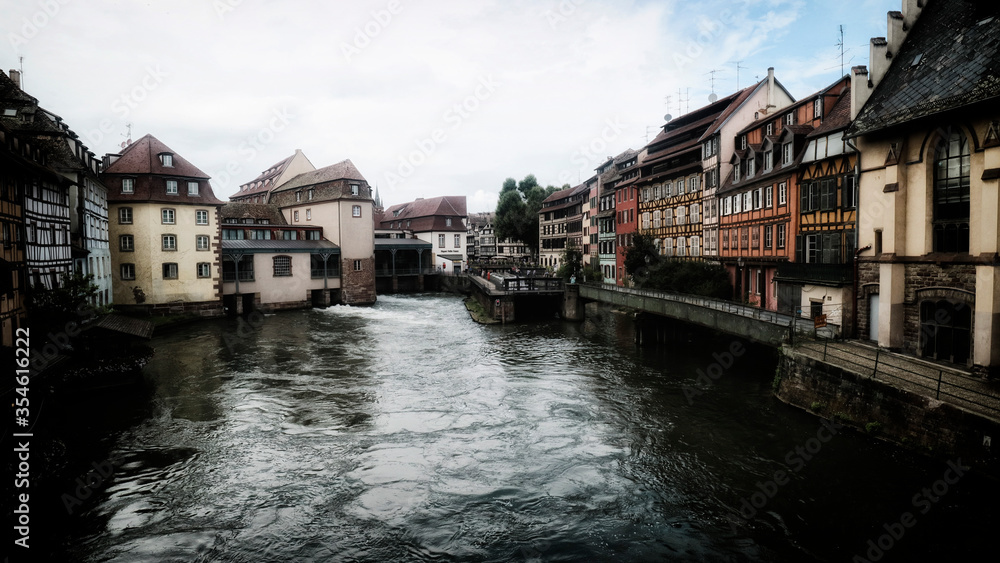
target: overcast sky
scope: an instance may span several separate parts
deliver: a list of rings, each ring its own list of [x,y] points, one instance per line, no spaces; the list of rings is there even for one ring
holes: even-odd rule
[[[5,3],[0,29],[4,33],[0,61],[5,70],[23,67],[23,87],[47,109],[63,118],[96,155],[119,151],[130,122],[133,140],[150,133],[210,175],[216,195],[224,199],[268,167],[301,148],[317,169],[350,158],[389,206],[422,197],[466,194],[470,212],[492,211],[504,178],[535,174],[543,185],[576,184],[589,177],[605,157],[644,146],[663,124],[664,114],[678,115],[705,105],[713,89],[721,97],[737,90],[737,61],[741,88],[767,76],[768,66],[797,100],[835,81],[841,74],[838,25],[844,24],[845,68],[868,63],[868,38],[886,35],[886,11],[900,9],[900,0],[627,1],[571,0],[518,1],[397,0],[351,1],[204,0],[134,1],[30,0]]]

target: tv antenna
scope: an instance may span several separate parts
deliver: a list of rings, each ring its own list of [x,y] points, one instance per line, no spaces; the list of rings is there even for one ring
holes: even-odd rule
[[[737,92],[740,88],[740,86],[739,73],[741,71],[739,70],[749,68],[747,67],[740,66],[743,61],[744,60],[740,60],[735,62],[736,66],[736,86]]]
[[[844,62],[845,52],[844,31],[844,27],[841,23],[839,26],[839,40],[836,45],[840,49],[841,69],[840,75],[843,76],[844,74]]]
[[[718,97],[715,93],[714,85],[715,81],[715,73],[720,71],[716,69],[713,69],[706,73],[710,75],[711,92],[708,98],[710,103],[717,101]]]
[[[127,130],[126,134],[121,135],[126,137],[126,141],[123,141],[120,146],[123,149],[132,144],[131,133],[132,125],[131,121],[126,123]]]

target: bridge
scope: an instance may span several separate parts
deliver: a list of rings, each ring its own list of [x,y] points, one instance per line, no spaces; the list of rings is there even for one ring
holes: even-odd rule
[[[578,288],[580,302],[596,301],[627,308],[686,322],[714,330],[740,336],[758,343],[777,347],[793,338],[790,328],[794,321],[795,333],[832,337],[835,333],[831,327],[816,329],[813,320],[794,317],[755,307],[728,301],[691,295],[622,287],[612,285],[580,284]],[[640,328],[637,338],[642,339],[643,335]]]
[[[560,307],[564,300],[565,291],[563,279],[546,276],[490,272],[487,277],[471,274],[466,275],[473,289],[472,294],[490,317],[505,322],[511,322],[517,319],[523,320],[527,318],[551,318],[560,312]]]

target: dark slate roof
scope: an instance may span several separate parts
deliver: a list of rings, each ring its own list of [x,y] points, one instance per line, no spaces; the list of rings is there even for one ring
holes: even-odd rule
[[[339,246],[329,240],[274,240],[235,240],[223,239],[222,244],[222,250],[223,254],[234,251],[267,253],[290,252],[317,252],[326,249],[339,251]]]
[[[150,340],[153,334],[154,328],[154,324],[148,321],[116,314],[109,314],[102,317],[97,321],[88,325],[86,329],[102,329]]]
[[[367,183],[367,181],[351,161],[352,160],[348,159],[343,161],[323,168],[300,174],[279,187],[273,189],[271,193],[276,193],[337,180],[358,180]]]
[[[216,198],[208,180],[210,177],[149,133],[143,137],[129,145],[119,154],[119,158],[101,173],[100,179],[109,189],[108,200],[114,202],[161,202],[188,205],[216,205],[221,206],[224,202]],[[185,184],[180,183],[177,195],[165,195],[165,179],[173,179],[199,181],[199,195],[188,195]],[[130,194],[124,194],[120,192],[121,178],[135,175],[134,192]],[[173,155],[173,166],[169,167],[163,166],[159,157],[160,153],[169,153]]]
[[[149,133],[129,145],[120,153],[120,157],[103,172],[110,174],[155,174],[165,176],[190,178],[195,179],[209,179],[209,176]],[[163,166],[158,156],[162,153],[173,153],[173,166],[169,167]]]
[[[220,217],[223,219],[230,219],[234,218],[239,219],[249,218],[258,219],[267,219],[270,225],[286,225],[287,223],[279,208],[276,204],[230,202],[224,205],[220,209]]]
[[[994,1],[934,0],[925,7],[894,58],[890,67],[848,130],[848,136],[852,137],[890,128],[911,121],[1000,97],[1000,3]]]
[[[434,246],[430,243],[419,239],[411,238],[375,238],[375,250],[404,249],[417,249],[419,248],[430,249]]]
[[[807,139],[825,135],[831,132],[843,129],[850,125],[851,90],[848,88],[844,90],[832,109],[824,117],[823,122],[810,133],[807,135]]]

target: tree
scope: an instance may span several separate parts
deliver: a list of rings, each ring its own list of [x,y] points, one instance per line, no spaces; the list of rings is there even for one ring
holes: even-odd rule
[[[582,253],[573,245],[568,244],[564,250],[561,263],[555,275],[560,278],[569,279],[573,276],[582,276]]]
[[[507,178],[503,183],[495,214],[494,225],[498,239],[511,239],[520,241],[537,253],[538,248],[539,228],[538,214],[544,200],[558,189],[553,186],[542,188],[533,174],[529,174],[519,183],[512,178]]]
[[[94,275],[76,272],[63,276],[59,287],[52,289],[43,288],[33,288],[30,298],[31,325],[38,328],[41,334],[63,331],[69,322],[79,323],[99,313],[95,307],[90,304],[97,295],[98,288],[93,282]]]
[[[635,235],[630,246],[626,248],[624,262],[626,270],[638,287],[724,299],[731,297],[731,286],[727,270],[721,265],[698,261],[677,259],[664,257],[659,254],[651,236],[639,233]]]
[[[625,250],[624,265],[627,274],[634,278],[639,277],[643,277],[648,271],[649,265],[659,257],[651,236],[643,233],[637,233],[633,236],[631,244]]]

